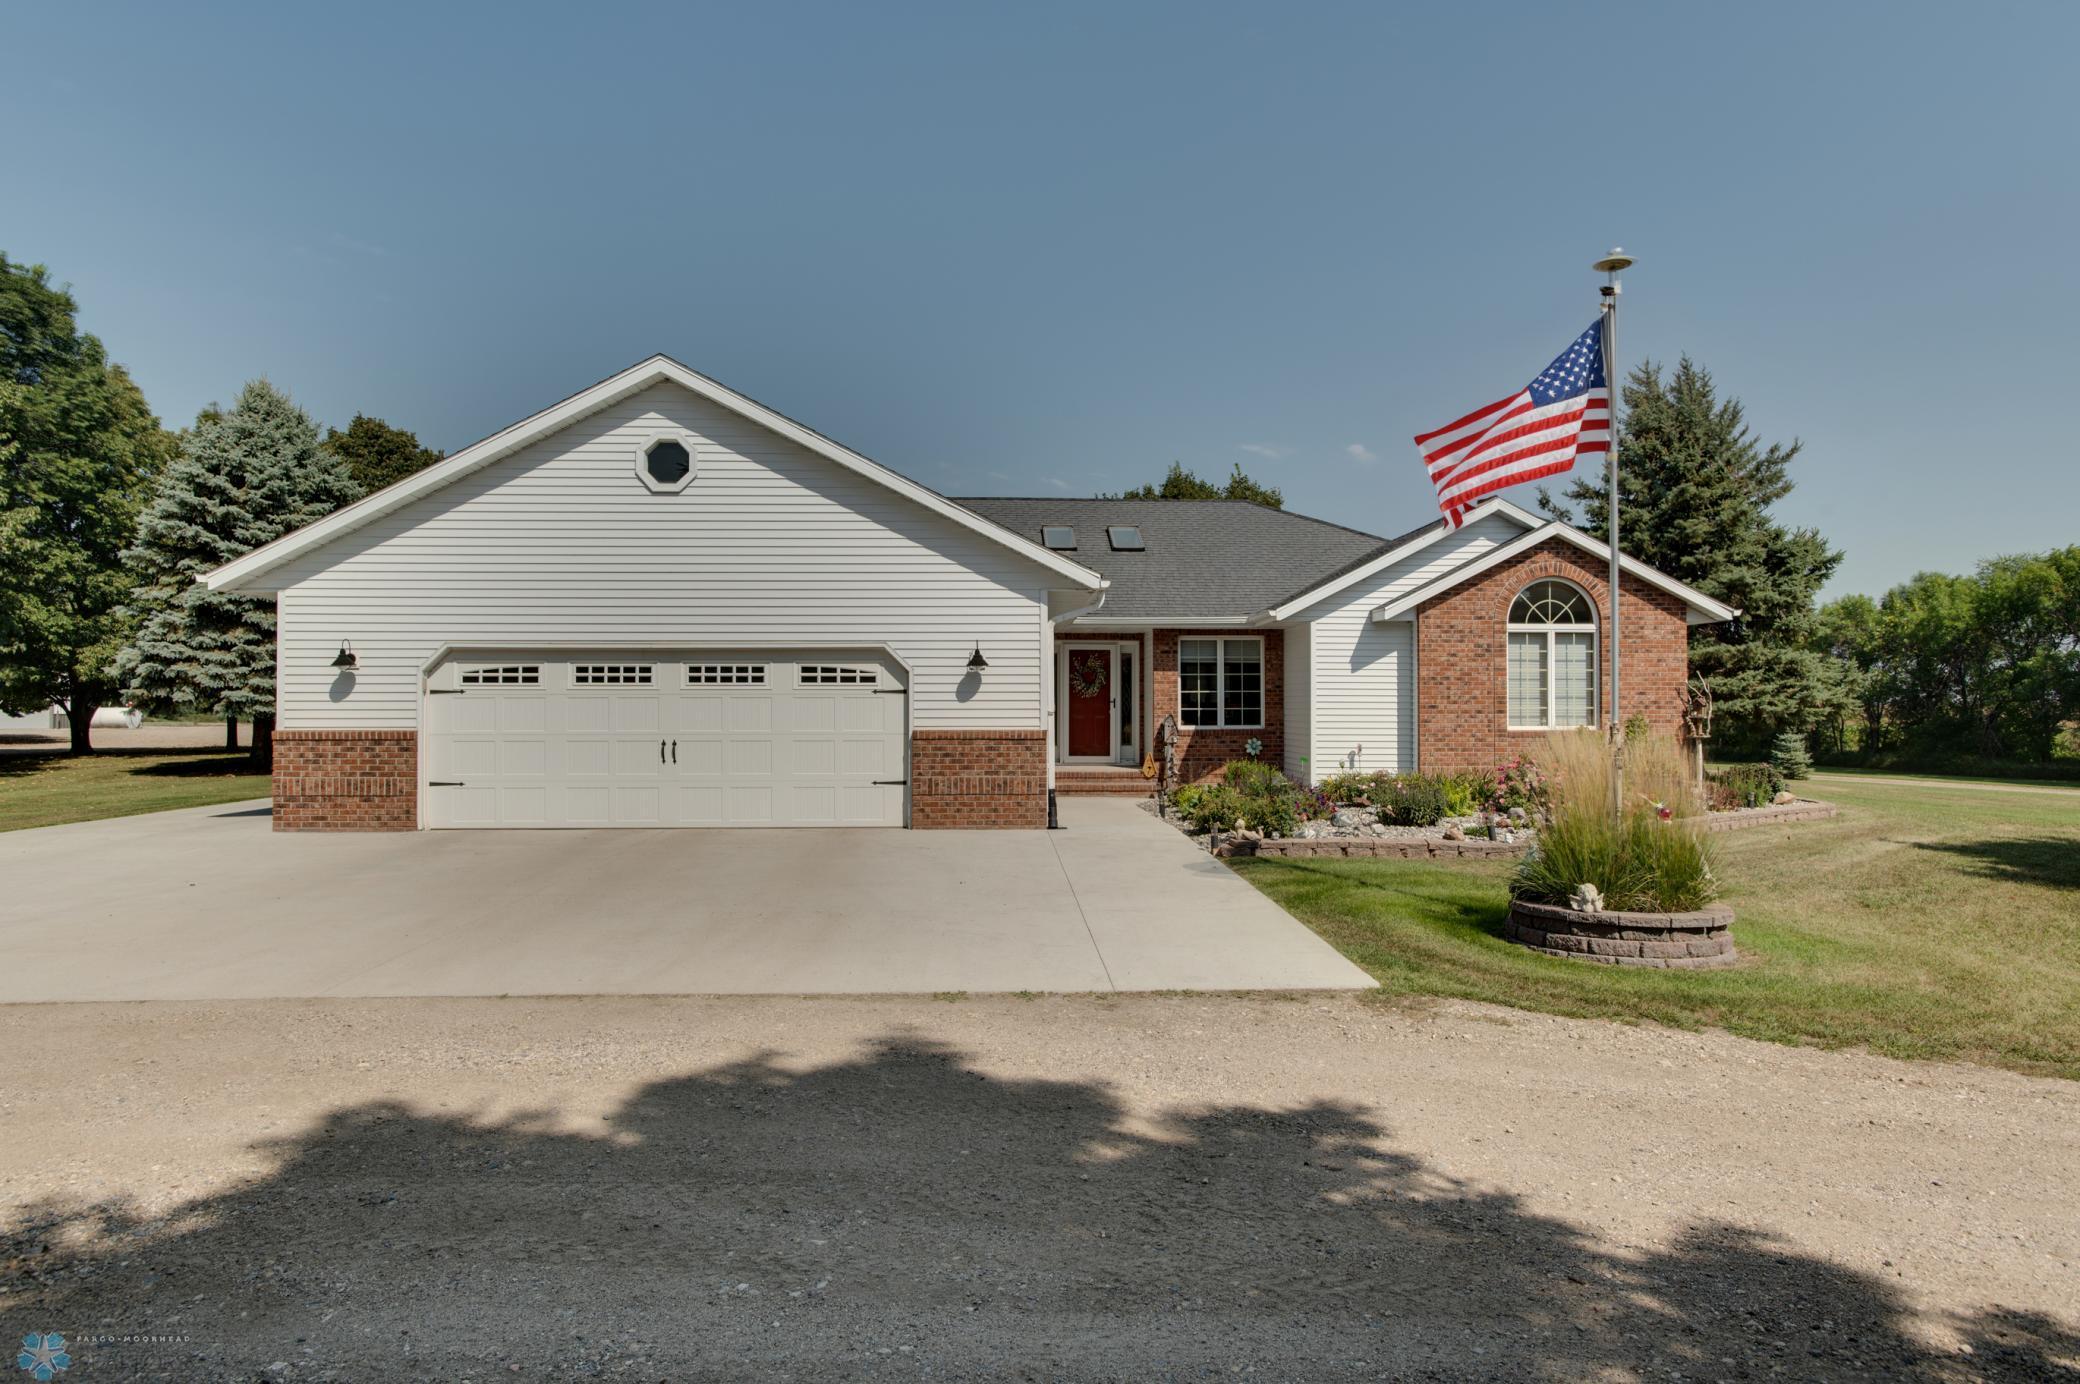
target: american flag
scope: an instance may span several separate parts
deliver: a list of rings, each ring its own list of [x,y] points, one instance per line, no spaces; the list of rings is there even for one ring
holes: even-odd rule
[[[1423,456],[1448,528],[1458,528],[1469,508],[1497,490],[1571,469],[1578,455],[1608,452],[1610,445],[1610,395],[1603,364],[1603,321],[1601,316],[1523,390],[1414,439]]]

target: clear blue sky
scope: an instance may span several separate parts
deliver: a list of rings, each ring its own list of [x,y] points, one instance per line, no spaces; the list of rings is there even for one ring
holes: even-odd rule
[[[1522,385],[1593,317],[1592,257],[1620,242],[1641,259],[1628,277],[1622,354],[1703,362],[1767,438],[1805,441],[1789,518],[1817,525],[1849,554],[1833,590],[1878,589],[1923,568],[1963,570],[1984,556],[2080,541],[2080,466],[2066,413],[2080,359],[2079,5],[1355,5],[1038,5],[409,6],[14,6],[0,48],[0,250],[49,265],[171,425],[263,372],[331,424],[369,411],[451,450],[655,351],[666,351],[946,493],[1085,494],[1157,478],[1173,457],[1212,475],[1239,461],[1301,510],[1391,534],[1434,513],[1409,437]]]

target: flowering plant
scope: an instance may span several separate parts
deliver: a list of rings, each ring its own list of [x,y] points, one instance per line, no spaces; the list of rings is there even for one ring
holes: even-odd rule
[[[1499,765],[1494,774],[1495,787],[1488,809],[1497,815],[1508,816],[1518,812],[1534,816],[1543,812],[1549,800],[1550,788],[1547,778],[1536,763],[1528,757],[1519,756]]]

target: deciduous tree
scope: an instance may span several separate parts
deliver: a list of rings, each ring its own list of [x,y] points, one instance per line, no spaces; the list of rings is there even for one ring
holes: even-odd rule
[[[413,432],[389,425],[385,420],[357,413],[346,430],[328,429],[322,445],[345,463],[347,470],[363,494],[388,486],[444,458],[442,452],[422,446]]]
[[[90,752],[92,714],[117,694],[112,662],[128,631],[123,609],[133,583],[119,555],[134,536],[138,512],[149,482],[171,453],[172,442],[123,368],[110,362],[100,341],[78,330],[74,298],[51,284],[45,267],[14,264],[0,253],[0,708],[19,713],[56,704],[68,713],[73,753]]]
[[[1162,483],[1143,485],[1116,495],[1102,495],[1098,498],[1196,500],[1238,500],[1250,502],[1282,510],[1283,500],[1280,490],[1259,483],[1245,473],[1237,463],[1225,485],[1216,485],[1184,467],[1181,463],[1174,460]]]

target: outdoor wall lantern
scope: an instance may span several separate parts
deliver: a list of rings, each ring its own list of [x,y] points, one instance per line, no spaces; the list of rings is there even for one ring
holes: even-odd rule
[[[351,672],[357,669],[358,663],[356,654],[352,650],[350,641],[343,640],[339,653],[331,663],[332,668],[346,672]]]
[[[979,675],[990,666],[981,652],[978,641],[973,652],[966,665],[968,672]]]

